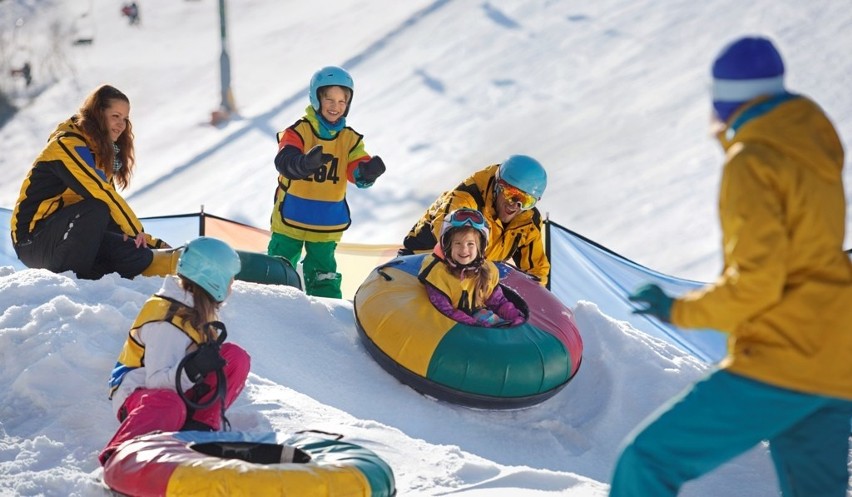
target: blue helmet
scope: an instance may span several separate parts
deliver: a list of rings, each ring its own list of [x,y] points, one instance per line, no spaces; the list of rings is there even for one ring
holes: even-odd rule
[[[218,302],[223,302],[227,296],[230,284],[241,268],[241,264],[239,256],[228,244],[218,239],[209,237],[200,237],[186,244],[177,264],[177,274],[182,276],[200,286]]]
[[[351,91],[352,95],[344,113],[344,117],[348,114],[354,92],[354,82],[348,71],[336,66],[327,66],[314,73],[310,81],[309,96],[311,105],[316,112],[320,112],[320,103],[318,91],[321,87],[330,86],[339,86],[347,88]]]
[[[497,180],[502,180],[509,184],[538,199],[542,197],[547,185],[547,173],[541,164],[536,160],[531,157],[524,155],[512,155],[500,165],[497,175]]]

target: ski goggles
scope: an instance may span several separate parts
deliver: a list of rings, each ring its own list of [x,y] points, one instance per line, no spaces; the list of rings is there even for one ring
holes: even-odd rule
[[[469,226],[480,231],[487,227],[485,219],[482,213],[478,210],[463,208],[452,212],[448,219],[451,228],[456,228],[465,226]]]
[[[538,199],[509,184],[501,179],[497,179],[497,192],[502,195],[509,204],[517,204],[523,210],[528,210],[534,207]]]

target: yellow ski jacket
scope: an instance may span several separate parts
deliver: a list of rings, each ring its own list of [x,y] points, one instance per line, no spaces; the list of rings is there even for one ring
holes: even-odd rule
[[[809,393],[852,399],[852,263],[843,249],[846,206],[842,176],[844,153],[834,127],[819,107],[807,98],[788,94],[755,100],[733,116],[718,136],[726,153],[719,200],[719,212],[723,237],[724,268],[720,277],[712,284],[675,300],[672,308],[671,323],[684,328],[714,328],[730,334],[728,355],[721,365],[732,372],[773,385]]]
[[[69,119],[58,126],[51,136],[46,147],[36,159],[23,184],[12,214],[11,227],[13,244],[29,237],[38,223],[62,208],[89,198],[100,200],[109,207],[111,218],[124,234],[132,238],[144,231],[142,224],[127,203],[116,190],[112,178],[112,172],[98,169],[83,132]],[[160,249],[162,241],[145,233],[147,247]]]
[[[357,166],[372,157],[364,150],[363,136],[347,125],[332,138],[322,139],[317,131],[317,115],[309,105],[304,117],[285,130],[278,133],[279,149],[292,145],[304,154],[316,145],[322,145],[324,153],[333,155],[333,159],[308,178],[294,180],[279,174],[271,220],[271,230],[298,240],[313,242],[339,242],[351,223],[350,211],[346,198],[348,183],[355,183],[354,172]]]

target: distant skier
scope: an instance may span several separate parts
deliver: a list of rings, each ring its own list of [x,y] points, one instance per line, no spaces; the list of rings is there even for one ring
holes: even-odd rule
[[[718,123],[717,136],[726,152],[719,202],[724,268],[716,282],[674,299],[653,283],[642,287],[629,298],[641,306],[635,312],[650,315],[683,328],[711,328],[729,333],[729,354],[719,368],[675,398],[631,436],[615,467],[610,497],[674,497],[685,482],[700,477],[767,439],[783,497],[846,497],[849,480],[849,437],[852,414],[852,262],[843,251],[846,205],[842,175],[844,156],[842,144],[830,120],[812,100],[785,90],[783,60],[769,39],[746,36],[725,47],[713,64],[713,103]]]
[[[28,61],[23,64],[21,69],[21,73],[25,81],[26,88],[32,84],[32,79],[31,66]]]
[[[349,112],[354,92],[354,83],[349,73],[340,67],[330,66],[318,70],[310,80],[309,93],[310,103],[306,109],[306,114],[293,125],[277,134],[278,152],[273,161],[279,174],[271,220],[272,236],[268,246],[268,254],[286,257],[296,268],[305,247],[303,267],[306,294],[334,298],[341,298],[342,275],[337,272],[336,247],[351,222],[346,196],[347,184],[352,182],[359,188],[369,188],[386,170],[381,158],[367,154],[361,135],[347,125],[346,118]]]
[[[139,22],[139,7],[135,1],[130,3],[123,6],[121,10],[122,14],[127,17],[130,25],[137,25]]]
[[[27,60],[19,69],[10,69],[10,75],[14,77],[21,77],[24,79],[26,88],[30,86],[32,81],[31,65]]]
[[[491,230],[484,256],[491,261],[512,261],[520,270],[537,278],[542,285],[546,285],[549,277],[550,264],[546,254],[542,236],[542,217],[535,205],[541,198],[547,185],[547,174],[542,165],[531,157],[523,155],[512,155],[501,164],[491,165],[473,174],[452,190],[445,192],[430,206],[404,239],[400,255],[431,252],[439,240],[444,218],[449,212],[464,207],[480,210],[488,223]]]

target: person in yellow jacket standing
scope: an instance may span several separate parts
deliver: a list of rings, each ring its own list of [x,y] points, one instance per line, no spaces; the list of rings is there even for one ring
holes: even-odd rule
[[[89,94],[76,114],[58,126],[51,136],[46,147],[36,159],[23,183],[11,219],[12,242],[19,259],[30,268],[44,268],[56,272],[73,271],[80,278],[97,279],[114,271],[128,279],[141,274],[153,261],[153,248],[168,248],[168,244],[144,232],[142,224],[115,187],[127,188],[135,165],[132,127],[129,119],[130,105],[128,97],[113,86],[103,85]]]
[[[341,299],[341,274],[337,272],[335,252],[338,243],[351,222],[346,196],[348,183],[353,183],[359,188],[369,188],[385,171],[385,166],[380,156],[371,157],[365,150],[361,135],[345,124],[354,93],[354,82],[348,72],[336,66],[329,66],[321,69],[312,76],[309,88],[310,103],[304,116],[291,126],[277,135],[279,146],[274,162],[279,175],[271,221],[272,236],[268,246],[268,254],[286,257],[296,268],[304,248],[303,274],[306,294]]]
[[[653,283],[641,287],[629,298],[640,306],[635,312],[651,315],[682,328],[712,328],[729,333],[729,352],[719,368],[675,398],[629,439],[617,463],[612,480],[610,496],[675,496],[682,484],[704,474],[767,439],[783,496],[845,497],[847,493],[850,421],[852,406],[852,264],[843,249],[846,205],[842,175],[844,152],[833,125],[815,102],[785,90],[783,60],[771,41],[762,37],[743,37],[725,47],[713,63],[713,103],[719,126],[718,137],[726,153],[719,203],[724,259],[722,275],[712,284],[674,299]]]
[[[534,158],[524,155],[512,155],[502,163],[490,165],[467,178],[454,189],[443,193],[428,209],[405,237],[399,255],[431,252],[438,242],[445,217],[451,212],[461,208],[468,208],[480,211],[485,217],[490,227],[490,233],[485,252],[485,259],[496,262],[512,261],[517,268],[535,278],[543,285],[547,285],[550,267],[542,237],[542,217],[535,205],[541,199],[547,184],[547,174],[542,165]]]

